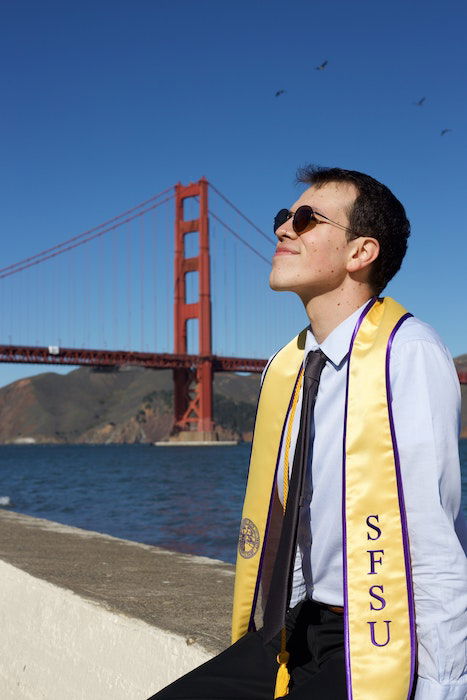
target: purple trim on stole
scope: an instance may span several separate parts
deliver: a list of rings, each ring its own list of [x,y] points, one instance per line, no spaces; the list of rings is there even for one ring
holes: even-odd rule
[[[348,614],[348,585],[347,562],[346,520],[346,439],[347,417],[350,364],[350,359],[355,338],[360,327],[365,317],[377,300],[374,296],[365,307],[358,320],[353,332],[349,347],[348,357],[346,387],[345,398],[344,421],[343,442],[343,458],[342,481],[342,528],[343,550],[343,582],[344,604],[344,630],[345,652],[345,662],[348,700],[352,700],[353,695],[352,690],[350,658],[350,648]]]
[[[410,698],[413,686],[415,674],[416,648],[415,616],[411,569],[410,550],[402,481],[400,467],[400,461],[394,425],[392,409],[392,394],[390,384],[390,355],[394,336],[401,325],[406,319],[413,315],[407,312],[398,322],[391,333],[388,343],[386,355],[386,378],[387,400],[390,428],[394,454],[395,470],[397,483],[403,545],[407,588],[409,617],[411,644],[411,666],[409,692],[407,697]]]
[[[277,474],[280,458],[285,431],[290,413],[294,394],[300,376],[301,366],[295,381],[281,435],[272,486],[267,519],[265,528],[261,553],[251,611],[248,627],[248,631],[255,631],[256,627],[254,619],[261,578],[262,569],[264,562],[264,558],[270,523],[274,493],[274,489],[277,481]],[[263,379],[265,379],[273,360],[278,353],[277,352],[270,362],[268,369]],[[258,406],[261,393],[260,391],[258,402]],[[256,415],[255,417],[255,425],[256,423]],[[250,460],[251,458],[251,450],[250,452]]]

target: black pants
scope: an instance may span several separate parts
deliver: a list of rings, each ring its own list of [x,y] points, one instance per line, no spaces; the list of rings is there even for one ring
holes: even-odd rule
[[[288,698],[295,700],[347,700],[343,632],[343,617],[309,601],[304,601],[289,611],[286,622],[288,642],[287,649],[290,653],[289,669],[291,676]],[[190,700],[194,699],[227,700],[273,700],[275,683],[278,666],[276,659],[280,646],[280,634],[265,645],[261,630],[249,633],[223,652],[154,695],[148,700]]]

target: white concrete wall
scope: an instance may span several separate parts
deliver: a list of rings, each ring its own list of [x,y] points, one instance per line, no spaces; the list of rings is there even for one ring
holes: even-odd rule
[[[184,638],[155,628],[141,621],[112,612],[71,592],[34,577],[0,560],[0,700],[143,700],[183,674],[207,660],[211,655],[195,644],[188,645]]]

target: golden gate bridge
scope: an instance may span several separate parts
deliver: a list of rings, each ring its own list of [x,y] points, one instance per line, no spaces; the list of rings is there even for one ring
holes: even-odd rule
[[[95,227],[18,262],[0,269],[2,284],[12,283],[2,296],[4,333],[11,343],[0,346],[0,362],[79,366],[107,369],[131,366],[172,370],[174,393],[173,434],[204,440],[215,440],[213,416],[213,373],[218,372],[261,372],[273,347],[281,344],[301,326],[299,320],[289,333],[282,328],[286,319],[270,306],[264,294],[267,287],[265,262],[269,267],[274,240],[260,229],[211,183],[202,177],[198,182],[171,187]],[[208,205],[208,192],[240,222],[254,232],[255,238],[242,234]],[[53,344],[44,345],[31,340],[31,332],[38,336],[53,333]],[[251,357],[244,349],[260,348],[259,338],[265,339],[263,357]],[[220,329],[213,349],[213,312]],[[467,372],[459,372],[460,383],[467,383]],[[93,334],[99,338],[94,349],[89,347]],[[148,342],[147,327],[154,327],[153,337]],[[22,336],[26,342],[13,342],[13,336]],[[107,349],[109,342],[121,347],[126,349]],[[267,251],[260,249],[259,241],[267,243]],[[264,266],[265,274],[261,277],[258,261]],[[173,221],[167,207],[174,205]],[[165,207],[165,220],[157,215]],[[72,343],[61,343],[64,334]],[[166,348],[158,347],[163,339]],[[75,340],[81,332],[81,342]]]

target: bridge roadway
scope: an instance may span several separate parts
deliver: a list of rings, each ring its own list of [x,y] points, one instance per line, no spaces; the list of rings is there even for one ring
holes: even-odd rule
[[[139,366],[156,369],[195,368],[207,360],[213,361],[213,371],[261,373],[267,361],[263,359],[197,355],[165,353],[148,353],[128,351],[119,351],[67,348],[51,346],[45,347],[10,345],[0,345],[0,362],[40,364],[79,365],[83,366],[108,367]]]
[[[217,356],[206,356],[186,354],[160,353],[148,353],[119,350],[115,351],[92,349],[60,348],[55,346],[43,347],[11,345],[0,345],[0,362],[43,364],[54,364],[76,366],[110,367],[139,366],[156,369],[195,368],[207,360],[213,361],[213,371],[261,373],[268,360],[255,358],[244,358]],[[457,369],[460,384],[467,384],[467,371]]]

